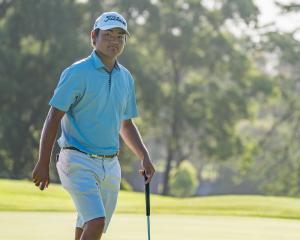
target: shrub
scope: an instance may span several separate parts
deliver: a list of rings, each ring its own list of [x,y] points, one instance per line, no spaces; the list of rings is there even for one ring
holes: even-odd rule
[[[194,195],[199,185],[199,181],[197,177],[197,173],[196,169],[189,161],[185,160],[179,166],[179,167],[172,170],[170,176],[170,193],[175,196],[178,197],[188,197]]]

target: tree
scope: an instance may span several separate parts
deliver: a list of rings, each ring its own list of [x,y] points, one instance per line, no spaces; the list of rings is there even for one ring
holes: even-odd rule
[[[148,101],[142,101],[150,112],[149,123],[154,136],[163,142],[165,149],[164,156],[166,160],[164,175],[163,194],[169,194],[169,176],[171,168],[175,165],[179,166],[183,159],[198,159],[201,155],[205,159],[226,159],[238,154],[242,149],[238,136],[234,134],[235,123],[242,117],[247,117],[247,100],[244,95],[251,94],[252,78],[247,77],[250,63],[249,57],[246,53],[250,40],[236,38],[226,27],[226,23],[230,20],[238,22],[243,21],[250,24],[256,19],[257,10],[252,1],[220,1],[220,7],[214,8],[208,8],[204,3],[197,1],[156,1],[151,4],[147,3],[134,5],[132,1],[127,1],[122,4],[122,9],[127,9],[129,18],[136,21],[132,23],[136,42],[134,46],[137,58],[131,61],[138,79],[142,79],[140,86],[144,99],[152,99]],[[158,128],[158,132],[155,128],[154,123]],[[146,43],[142,47],[141,42]]]
[[[1,148],[0,155],[2,167],[1,176],[9,176],[15,178],[22,178],[30,175],[34,162],[37,156],[39,136],[46,113],[46,106],[62,69],[84,52],[78,33],[81,25],[81,17],[74,1],[69,0],[59,1],[39,1],[29,0],[25,1],[2,1],[1,5],[5,7],[1,15],[1,24],[0,28],[1,42],[0,50],[1,60],[0,70],[1,78],[1,105],[0,109],[1,115],[1,126],[0,133]]]
[[[261,129],[263,134],[257,139],[255,161],[251,170],[256,172],[256,181],[260,182],[261,189],[265,192],[269,194],[290,195],[295,196],[299,195],[300,191],[299,185],[300,181],[300,163],[299,159],[300,155],[298,139],[300,135],[300,118],[299,109],[300,109],[298,92],[300,84],[299,73],[299,66],[300,60],[299,55],[300,49],[298,40],[294,39],[293,33],[283,35],[278,33],[271,32],[266,34],[265,42],[261,43],[264,45],[263,50],[267,57],[271,55],[274,62],[274,68],[273,72],[275,81],[273,82],[275,91],[273,97],[258,109],[260,118],[259,121],[271,121],[267,128]],[[264,61],[271,61],[268,57]]]

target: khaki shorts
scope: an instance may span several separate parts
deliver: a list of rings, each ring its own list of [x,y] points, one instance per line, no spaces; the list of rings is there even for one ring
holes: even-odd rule
[[[58,173],[63,187],[70,193],[76,208],[78,214],[77,217],[76,227],[82,228],[86,222],[99,217],[105,217],[104,233],[106,232],[117,203],[118,193],[120,189],[121,175],[121,168],[117,157],[111,158],[92,158],[85,154],[77,151],[76,150],[62,149],[59,155],[57,166]]]

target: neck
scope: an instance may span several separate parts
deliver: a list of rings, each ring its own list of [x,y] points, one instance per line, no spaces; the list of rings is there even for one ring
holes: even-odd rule
[[[95,50],[95,51],[97,55],[101,60],[105,66],[107,70],[111,71],[113,68],[115,64],[116,60],[116,58],[111,58],[103,54],[102,52]]]

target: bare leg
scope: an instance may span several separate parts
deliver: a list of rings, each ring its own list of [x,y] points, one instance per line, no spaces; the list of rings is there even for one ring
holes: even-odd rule
[[[81,240],[100,240],[101,238],[104,227],[105,219],[104,217],[100,217],[102,218],[97,218],[89,221],[85,223],[82,235],[80,239]]]
[[[75,232],[75,240],[80,240],[81,236],[83,232],[83,229],[78,227],[76,227]]]

